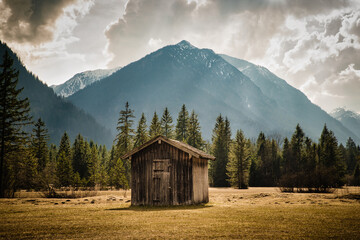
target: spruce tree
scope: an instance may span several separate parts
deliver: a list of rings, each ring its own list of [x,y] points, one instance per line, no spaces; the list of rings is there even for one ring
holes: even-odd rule
[[[249,173],[250,161],[250,151],[248,148],[247,141],[242,131],[238,129],[235,139],[232,144],[230,158],[227,167],[230,185],[239,189],[244,189],[248,188]]]
[[[127,101],[125,105],[125,110],[121,110],[117,125],[117,129],[118,133],[116,137],[115,142],[117,150],[118,157],[120,157],[130,151],[133,145],[132,143],[134,135],[134,129],[132,128],[134,121],[135,116],[133,114],[134,111],[129,107],[129,103]]]
[[[157,114],[155,110],[149,129],[149,132],[150,138],[157,137],[155,136],[161,135],[162,131],[161,128],[161,124]]]
[[[116,158],[116,153],[115,146],[112,146],[112,149],[111,149],[108,163],[106,167],[106,171],[109,178],[108,183],[111,188],[115,186],[115,177],[113,169],[115,167],[117,159]]]
[[[203,145],[202,135],[201,137],[200,123],[199,123],[197,114],[195,114],[194,110],[193,110],[189,119],[187,142],[187,143],[192,146],[199,149],[202,149],[204,144]]]
[[[46,127],[44,122],[39,118],[34,127],[32,131],[33,132],[32,137],[32,141],[31,145],[32,151],[38,163],[38,171],[41,172],[45,167],[48,160],[49,155],[48,152],[48,148],[47,143],[49,139],[48,131]]]
[[[294,134],[292,136],[290,143],[291,152],[292,154],[291,158],[292,162],[290,162],[290,168],[292,172],[297,173],[301,170],[302,166],[301,165],[303,161],[302,160],[303,155],[302,155],[304,147],[305,139],[305,134],[299,124],[297,124]]]
[[[328,130],[325,124],[319,141],[319,154],[320,176],[320,181],[322,188],[327,189],[325,188],[340,187],[345,183],[343,178],[345,174],[345,163],[340,159],[340,155],[339,153],[337,140],[333,132]]]
[[[114,166],[111,171],[112,171],[111,175],[113,176],[113,183],[116,189],[118,189],[122,188],[126,190],[129,188],[128,179],[127,181],[125,170],[123,163],[124,162],[120,159],[117,159]]]
[[[178,115],[175,133],[176,134],[175,139],[184,142],[186,142],[188,136],[188,132],[189,116],[188,112],[186,108],[185,104],[183,104],[181,110]]]
[[[71,153],[70,140],[66,132],[65,132],[62,137],[60,143],[59,150],[56,157],[57,165],[57,169],[56,169],[58,180],[60,182],[58,182],[61,187],[67,187],[72,185],[73,183],[73,179],[74,175],[71,161],[72,157]]]
[[[48,153],[48,162],[52,162],[56,163],[56,157],[58,150],[57,152],[57,148],[55,144],[50,144],[49,150]]]
[[[101,188],[102,188],[108,185],[109,181],[109,177],[107,173],[106,169],[108,165],[109,159],[109,155],[105,145],[101,146],[100,145],[99,152],[100,167],[99,172],[99,183]]]
[[[357,162],[357,158],[360,154],[355,143],[352,138],[349,137],[346,143],[346,157],[345,155],[347,167],[347,172],[348,174],[352,174],[355,168]]]
[[[224,127],[224,131],[226,146],[226,150],[229,154],[230,151],[231,137],[231,131],[230,122],[228,118],[226,117],[225,116]]]
[[[173,132],[173,120],[167,107],[166,107],[164,111],[161,119],[161,123],[162,135],[168,138],[172,138],[174,133]]]
[[[291,172],[291,164],[292,162],[291,157],[291,153],[290,144],[288,139],[287,136],[284,140],[282,153],[283,161],[283,166],[282,175],[286,174]]]
[[[134,111],[129,107],[129,103],[127,101],[125,105],[125,110],[121,110],[117,125],[117,129],[118,133],[115,140],[116,148],[116,159],[120,158],[125,154],[131,150],[133,146],[134,130],[132,127],[133,125],[135,116],[133,114]],[[131,167],[130,162],[126,159],[124,159],[124,165],[126,174],[126,178],[129,183],[130,180],[130,169]]]
[[[268,168],[267,164],[266,164],[268,160],[267,158],[268,152],[268,148],[266,138],[264,133],[260,132],[256,142],[257,169],[256,178],[257,185],[255,186],[267,186],[267,172]]]
[[[84,179],[88,175],[88,171],[86,151],[85,142],[81,134],[80,135],[79,133],[75,139],[73,146],[73,151],[72,149],[73,154],[72,163],[73,169],[75,173],[79,173],[79,177],[80,179]]]
[[[271,185],[272,186],[277,186],[279,180],[281,176],[281,157],[279,147],[277,144],[277,142],[275,139],[271,139],[271,155],[269,163],[271,165],[270,168],[272,168]]]
[[[93,187],[95,187],[100,181],[100,163],[98,149],[97,145],[92,142],[90,142],[91,153],[90,156],[88,163],[89,178],[88,185],[88,186]]]
[[[279,185],[283,191],[294,191],[295,188],[300,188],[305,187],[304,181],[304,177],[300,174],[303,168],[304,170],[304,165],[305,139],[306,141],[305,135],[302,129],[298,123],[295,130],[290,141],[290,143],[286,137],[284,141],[283,154],[283,172],[281,177],[279,181]]]
[[[38,190],[40,186],[38,180],[39,176],[38,169],[38,162],[31,150],[30,150],[27,145],[23,151],[26,154],[24,154],[17,156],[19,158],[17,162],[21,162],[21,167],[20,169],[16,169],[19,173],[20,181],[19,188],[28,190],[33,189],[34,189]]]
[[[143,112],[142,115],[139,121],[138,126],[136,132],[134,144],[134,147],[138,147],[147,142],[149,138],[147,130],[146,118]]]
[[[360,166],[359,162],[358,162],[355,167],[354,170],[352,185],[356,186],[360,186]]]
[[[17,171],[13,165],[17,163],[22,158],[18,158],[25,152],[23,146],[27,145],[29,138],[28,134],[24,130],[24,126],[31,124],[31,118],[29,115],[30,107],[28,98],[21,99],[18,95],[22,92],[23,88],[17,88],[18,78],[19,72],[13,68],[13,62],[7,50],[5,52],[2,63],[0,65],[0,143],[0,197],[3,197],[8,194],[14,189],[15,179],[12,179],[15,174],[10,171]]]
[[[57,153],[57,149],[55,144],[50,144],[50,145],[48,153],[48,160],[44,169],[41,175],[41,182],[42,188],[46,190],[48,195],[48,196],[52,196],[55,197],[55,192],[53,188],[55,186],[59,186],[56,169],[57,169],[56,158]]]
[[[228,162],[229,156],[229,148],[230,144],[228,136],[229,136],[228,130],[224,120],[220,114],[216,120],[215,126],[213,132],[212,141],[213,143],[212,152],[216,159],[210,166],[209,172],[210,178],[211,183],[216,187],[225,187],[229,186],[228,178],[226,168]]]

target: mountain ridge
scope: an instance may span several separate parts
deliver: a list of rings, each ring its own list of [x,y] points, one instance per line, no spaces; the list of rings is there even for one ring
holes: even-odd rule
[[[247,61],[235,58],[225,55],[220,55],[226,60],[240,70],[246,75],[258,86],[259,86],[263,93],[275,101],[278,105],[284,111],[284,115],[291,116],[288,120],[294,124],[299,123],[305,129],[305,133],[309,134],[313,140],[317,140],[320,136],[323,125],[326,124],[336,135],[344,143],[349,136],[356,137],[359,142],[359,137],[353,135],[353,133],[333,118],[326,112],[318,106],[310,101],[304,93],[288,84],[286,81],[280,78],[268,70],[267,68],[253,64]],[[317,118],[317,122],[313,120]]]
[[[256,137],[262,131],[268,134],[277,133],[290,137],[298,122],[303,127],[306,134],[316,141],[319,137],[324,124],[328,124],[342,143],[349,136],[359,139],[348,130],[319,107],[311,102],[303,93],[287,84],[285,80],[279,78],[264,67],[260,67],[243,60],[247,65],[241,71],[235,66],[224,59],[224,55],[219,55],[210,49],[198,49],[186,41],[182,41],[177,44],[166,46],[124,67],[112,75],[81,90],[66,99],[93,115],[100,122],[115,129],[118,113],[127,100],[138,117],[144,112],[148,120],[152,118],[152,114],[156,109],[159,114],[166,107],[170,108],[174,120],[182,104],[186,104],[189,109],[193,109],[198,113],[204,137],[210,139],[216,117],[220,114],[229,117],[233,131],[240,128],[250,137]],[[276,97],[279,91],[285,98],[284,102]],[[289,89],[289,92],[281,92],[281,88]],[[286,109],[289,103],[294,109]],[[312,118],[312,114],[316,115],[319,119]],[[292,99],[292,94],[297,96]]]
[[[84,88],[94,83],[95,82],[107,77],[122,68],[120,67],[115,67],[117,68],[109,69],[102,69],[90,70],[82,72],[76,74],[71,78],[63,83],[58,85],[54,85],[50,86],[58,96],[67,97]]]
[[[360,139],[360,114],[354,112],[343,107],[339,107],[341,108],[337,108],[330,112],[329,114],[339,121],[346,127],[349,129],[351,129]]]
[[[79,132],[88,140],[92,139],[97,142],[110,146],[113,141],[108,139],[111,134],[111,132],[102,126],[91,116],[71,103],[56,95],[52,89],[38,79],[35,75],[28,71],[16,54],[5,44],[0,41],[0,55],[3,56],[4,52],[7,51],[14,61],[13,67],[19,71],[19,77],[18,88],[24,87],[24,89],[19,97],[29,97],[30,107],[30,113],[35,121],[41,117],[49,131],[50,138],[50,142],[58,144],[62,135],[66,131],[73,140]]]

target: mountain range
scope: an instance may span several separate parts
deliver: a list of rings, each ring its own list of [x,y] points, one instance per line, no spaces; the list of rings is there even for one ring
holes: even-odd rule
[[[360,136],[360,114],[355,113],[355,112],[348,110],[344,108],[336,108],[329,114],[333,117],[339,121],[346,127],[349,129],[350,129],[358,136]]]
[[[348,137],[352,137],[356,142],[360,142],[359,137],[308,99],[302,92],[294,88],[265,68],[243,60],[224,55],[220,55],[209,49],[198,49],[185,40],[177,44],[164,47],[122,68],[111,75],[71,95],[67,99],[93,116],[100,123],[115,132],[119,111],[123,109],[126,101],[130,102],[130,107],[135,110],[135,114],[138,118],[144,111],[149,123],[154,111],[161,115],[164,108],[168,107],[175,121],[182,104],[186,105],[189,110],[194,109],[199,116],[203,137],[210,140],[216,117],[220,114],[229,118],[233,130],[242,129],[248,137],[254,138],[262,131],[269,135],[278,134],[289,137],[294,131],[296,124],[300,124],[308,136],[317,141],[325,123],[334,132],[340,142],[345,142]]]
[[[58,95],[63,97],[67,97],[84,88],[85,87],[90,85],[95,82],[105,78],[107,77],[121,68],[122,67],[116,67],[118,68],[108,69],[103,69],[91,70],[75,74],[74,76],[62,84],[58,85],[55,85],[49,86],[54,89],[54,92]]]
[[[216,53],[209,49],[198,49],[185,40],[177,44],[164,47],[122,68],[88,71],[77,74],[63,84],[50,88],[25,68],[17,56],[6,45],[1,43],[0,55],[6,50],[10,51],[16,68],[20,70],[19,87],[24,87],[23,96],[29,97],[31,105],[31,114],[36,118],[41,117],[47,125],[53,142],[58,142],[63,132],[67,131],[72,138],[79,133],[102,144],[111,145],[113,138],[116,133],[116,125],[120,110],[124,108],[125,102],[129,102],[131,108],[135,110],[135,116],[139,118],[144,111],[149,124],[155,110],[160,116],[164,108],[168,107],[173,117],[175,126],[177,114],[184,103],[189,111],[193,109],[198,113],[204,139],[210,140],[216,117],[220,114],[229,118],[233,132],[241,128],[249,138],[256,138],[261,130],[268,135],[280,135],[290,137],[294,131],[296,124],[300,124],[306,134],[314,140],[318,139],[325,123],[334,132],[339,141],[343,143],[350,137],[356,142],[360,143],[359,116],[348,111],[339,109],[333,112],[331,116],[314,104],[300,91],[291,86],[264,67],[253,64],[247,61]]]
[[[99,143],[111,146],[112,140],[112,136],[110,131],[98,123],[93,117],[66,100],[56,95],[52,89],[42,82],[33,74],[26,69],[16,54],[4,43],[0,42],[0,54],[1,58],[7,50],[14,61],[13,67],[19,71],[19,75],[18,88],[24,88],[21,94],[20,98],[29,97],[31,112],[30,112],[35,122],[39,117],[44,121],[49,132],[51,142],[57,144],[59,143],[61,137],[65,131],[69,134],[70,138],[73,139],[80,133],[89,140],[91,139]]]

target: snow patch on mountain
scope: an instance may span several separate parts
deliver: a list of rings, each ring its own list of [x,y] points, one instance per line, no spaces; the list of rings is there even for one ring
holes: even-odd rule
[[[79,73],[75,75],[70,79],[64,83],[59,85],[54,85],[50,86],[58,96],[67,97],[88,86],[109,76],[122,68],[118,67],[117,68],[109,69],[103,69],[91,70]]]
[[[358,114],[350,110],[348,110],[344,107],[340,107],[335,109],[331,112],[330,111],[330,115],[340,121],[343,119],[348,118],[352,118],[356,119],[360,121],[360,114]]]

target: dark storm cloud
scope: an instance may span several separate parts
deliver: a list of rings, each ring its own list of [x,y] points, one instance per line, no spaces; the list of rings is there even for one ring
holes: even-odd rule
[[[5,41],[36,44],[52,40],[56,21],[63,13],[63,9],[67,6],[76,2],[76,0],[3,0],[1,8],[4,14],[0,17],[1,25],[1,34]]]

